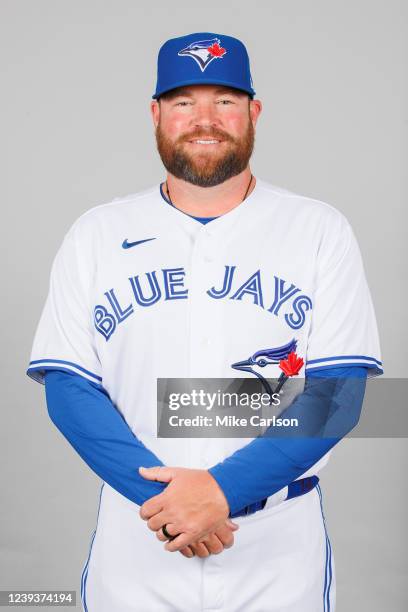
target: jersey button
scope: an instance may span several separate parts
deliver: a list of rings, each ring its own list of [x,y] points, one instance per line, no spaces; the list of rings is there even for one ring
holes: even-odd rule
[[[210,255],[204,255],[203,257],[203,261],[207,263],[210,263],[214,261],[214,258]]]

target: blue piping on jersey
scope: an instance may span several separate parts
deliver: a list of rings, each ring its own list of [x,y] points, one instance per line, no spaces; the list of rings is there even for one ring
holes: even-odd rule
[[[330,370],[333,368],[339,368],[343,367],[354,366],[365,367],[368,372],[368,377],[381,375],[384,373],[383,369],[378,366],[374,364],[365,363],[361,362],[348,362],[344,363],[337,363],[332,365],[322,366],[313,366],[309,368],[305,367],[305,376],[313,372],[317,372],[321,371]]]
[[[323,594],[324,612],[330,612],[330,592],[332,581],[332,552],[330,540],[328,536],[326,523],[324,514],[323,510],[322,499],[322,494],[320,484],[317,484],[316,488],[318,492],[320,502],[320,506],[325,534],[326,542],[326,553],[325,576],[324,589]]]
[[[33,373],[37,371],[55,369],[68,369],[60,367],[57,368],[52,365],[39,365],[42,364],[63,364],[70,367],[76,371],[79,370],[77,373],[83,372],[92,378],[98,381],[102,382],[102,377],[93,373],[79,365],[73,362],[68,361],[64,360],[42,358],[44,359],[30,361],[26,374],[35,380],[44,384],[42,377],[38,378],[33,376]],[[69,371],[73,371],[70,368]]]
[[[101,501],[102,491],[105,483],[103,483],[100,490],[99,503],[96,524],[96,526],[92,534],[90,546],[87,560],[82,572],[81,579],[81,600],[84,608],[84,612],[88,612],[86,601],[86,585],[88,573],[88,569],[90,558],[95,537],[98,525],[99,516]]]
[[[335,356],[323,358],[309,360],[308,359],[307,364],[311,364],[330,361],[336,360],[357,359],[364,359],[369,361],[373,361],[379,365],[381,366],[382,362],[374,358],[369,356],[359,355],[347,355],[345,356]]]

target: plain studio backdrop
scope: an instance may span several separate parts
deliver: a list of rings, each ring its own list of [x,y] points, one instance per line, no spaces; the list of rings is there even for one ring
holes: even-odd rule
[[[47,294],[51,263],[68,228],[81,213],[112,198],[145,189],[163,180],[165,174],[155,144],[149,105],[155,85],[157,51],[166,39],[191,32],[212,31],[241,37],[249,51],[255,90],[265,106],[258,125],[252,168],[255,176],[287,189],[328,202],[346,214],[358,238],[378,320],[385,377],[407,377],[406,279],[407,127],[407,3],[402,0],[308,0],[192,2],[182,0],[147,2],[112,0],[1,0],[2,124],[1,137],[3,153],[1,191],[2,300],[1,523],[0,589],[76,589],[80,609],[79,582],[95,523],[100,482],[53,425],[46,411],[44,388],[25,376],[35,329]],[[407,443],[404,439],[343,439],[321,474],[326,514],[337,567],[338,611],[401,612],[407,610],[406,506]]]

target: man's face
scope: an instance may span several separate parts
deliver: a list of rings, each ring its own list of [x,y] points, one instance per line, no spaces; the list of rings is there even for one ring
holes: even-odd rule
[[[179,178],[196,185],[203,187],[215,186],[240,173],[247,167],[254,147],[255,123],[262,106],[258,100],[250,101],[247,94],[231,88],[209,85],[195,85],[178,88],[161,97],[160,102],[152,101],[152,114],[156,129],[156,140],[159,153],[163,163],[168,172]]]

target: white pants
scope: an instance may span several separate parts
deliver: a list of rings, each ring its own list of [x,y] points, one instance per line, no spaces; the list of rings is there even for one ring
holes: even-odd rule
[[[335,612],[335,567],[324,519],[319,485],[308,493],[245,517],[234,519],[241,527],[236,533],[234,546],[220,554],[201,559],[197,557],[188,560],[178,552],[169,554],[138,514],[139,507],[118,493],[105,483],[102,488],[96,529],[92,536],[89,556],[82,573],[81,592],[83,612]]]

